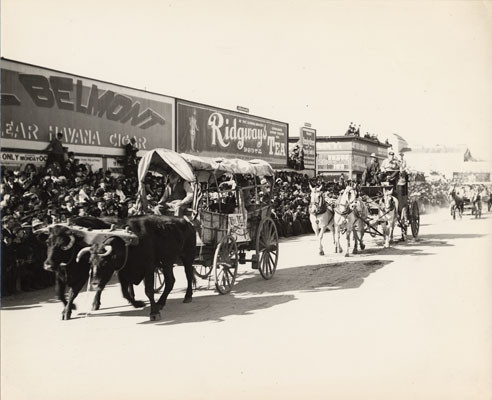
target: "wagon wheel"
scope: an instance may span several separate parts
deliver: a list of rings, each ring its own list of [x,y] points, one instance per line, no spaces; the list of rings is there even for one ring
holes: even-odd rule
[[[276,227],[272,219],[270,218],[266,218],[261,221],[257,231],[256,244],[256,258],[261,275],[266,280],[271,279],[275,273],[278,261],[279,248],[278,247],[278,235]]]
[[[165,283],[164,278],[164,274],[161,268],[160,267],[156,267],[154,271],[154,293],[156,293],[160,291],[164,285]]]
[[[213,269],[213,265],[194,265],[194,271],[195,275],[203,279],[207,279],[210,275]]]
[[[420,214],[418,204],[415,200],[411,206],[411,217],[410,215],[411,222],[411,228],[412,234],[414,238],[417,238],[419,232],[420,222]]]
[[[226,294],[230,292],[235,282],[238,268],[238,251],[236,241],[230,234],[223,236],[216,249],[213,262],[213,266],[215,273],[216,289],[222,294]]]

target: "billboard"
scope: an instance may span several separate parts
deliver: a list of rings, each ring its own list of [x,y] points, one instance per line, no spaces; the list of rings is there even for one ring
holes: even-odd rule
[[[177,151],[186,153],[212,157],[230,157],[246,159],[262,159],[277,167],[285,167],[287,163],[287,156],[288,124],[259,117],[252,116],[186,101],[177,100],[176,104],[177,112],[176,124],[177,128]]]
[[[306,127],[301,127],[300,132],[300,140],[302,145],[304,156],[304,169],[316,169],[316,130]]]
[[[3,148],[38,150],[44,150],[57,131],[63,133],[62,144],[77,153],[115,155],[123,155],[123,146],[134,136],[139,150],[149,150],[158,147],[173,148],[175,111],[173,98],[68,74],[30,65],[2,59],[1,64],[1,135]]]

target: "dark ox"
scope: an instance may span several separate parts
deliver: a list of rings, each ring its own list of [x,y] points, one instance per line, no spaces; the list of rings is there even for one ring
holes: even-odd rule
[[[90,266],[88,256],[81,257],[77,260],[77,255],[87,244],[82,237],[68,227],[61,225],[56,225],[49,228],[47,242],[47,257],[44,264],[44,268],[55,273],[55,291],[58,299],[65,305],[62,314],[62,319],[66,320],[70,319],[72,310],[76,308],[73,302],[87,281],[89,276]],[[79,217],[72,220],[72,224],[94,229],[105,229],[111,227],[106,222],[92,217]],[[97,286],[95,296],[92,305],[92,310],[98,310],[100,307],[100,301],[101,293],[108,281],[101,280]],[[135,301],[133,296],[132,304],[136,307],[143,307],[144,303]],[[65,295],[66,289],[68,289],[68,296]],[[133,294],[133,287],[131,291]]]
[[[115,237],[111,237],[102,242],[83,249],[79,253],[80,258],[90,252],[90,262],[92,270],[92,283],[97,285],[105,281],[116,271],[121,284],[124,297],[128,299],[129,294],[125,290],[130,284],[138,285],[143,279],[145,287],[145,292],[150,301],[150,320],[160,320],[160,311],[165,305],[168,296],[173,288],[175,281],[173,267],[180,259],[184,267],[188,284],[184,300],[185,304],[192,301],[193,265],[196,249],[196,235],[193,226],[182,218],[149,215],[129,218],[119,223],[129,227],[131,231],[137,235],[139,239],[138,245],[126,246],[122,239]],[[156,303],[154,299],[154,271],[159,265],[163,268],[165,285],[163,293]]]

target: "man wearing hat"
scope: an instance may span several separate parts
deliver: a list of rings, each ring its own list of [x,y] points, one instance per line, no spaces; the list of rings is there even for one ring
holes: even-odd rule
[[[409,174],[406,161],[404,158],[404,152],[400,150],[398,161],[400,173],[400,180],[402,181],[401,184],[407,184],[408,182],[408,174]]]
[[[395,157],[394,151],[391,148],[388,152],[388,156],[382,163],[381,168],[380,181],[386,181],[390,182],[393,186],[396,185],[396,181],[399,175],[399,169],[400,169],[398,161]]]
[[[164,193],[154,210],[155,214],[162,215],[167,214],[169,215],[182,216],[185,209],[191,206],[193,199],[193,190],[189,182],[183,180],[175,171],[170,171],[168,178],[168,183]]]
[[[362,176],[362,184],[365,186],[369,185],[370,186],[379,185],[379,176],[381,171],[379,163],[375,153],[371,153],[370,158],[370,162]]]

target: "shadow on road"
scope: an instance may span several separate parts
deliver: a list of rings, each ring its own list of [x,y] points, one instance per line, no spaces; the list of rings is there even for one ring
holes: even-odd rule
[[[444,240],[446,239],[450,240],[457,239],[474,239],[486,236],[485,234],[478,234],[456,233],[452,233],[448,234],[444,233],[441,233],[437,234],[428,234],[420,235],[419,238],[419,243],[426,244],[425,242],[428,240],[436,239],[440,239]]]
[[[61,302],[56,298],[54,286],[31,292],[22,292],[8,297],[2,298],[1,310],[10,310],[14,311],[39,307],[43,304],[58,303],[60,304],[60,313],[63,306]],[[75,303],[81,303],[86,301],[86,297],[87,295],[85,287],[84,288],[77,297]],[[119,284],[116,277],[113,277],[109,284],[105,287],[108,288]],[[95,294],[95,291],[90,291],[89,296],[91,302]],[[102,301],[104,304],[104,291],[103,293]]]
[[[203,287],[197,290],[194,302],[190,304],[182,304],[182,298],[170,298],[162,314],[163,320],[154,324],[164,325],[210,321],[222,321],[224,317],[246,315],[259,310],[266,309],[296,300],[296,292],[315,292],[359,288],[370,275],[393,261],[373,259],[379,256],[413,256],[434,255],[429,249],[455,246],[448,241],[459,239],[474,239],[487,236],[483,234],[451,233],[421,235],[417,240],[410,240],[405,243],[398,243],[387,249],[381,246],[368,248],[361,254],[326,263],[278,269],[274,278],[269,281],[263,280],[257,272],[241,272],[240,278],[230,295],[219,296],[212,288],[203,292]],[[23,293],[2,300],[2,310],[15,311],[41,307],[45,304],[58,302],[54,294],[54,288],[48,288],[35,292]],[[129,316],[148,318],[150,308],[136,309],[124,305],[124,299],[120,307],[104,308],[104,294],[101,311],[90,314],[90,317]],[[86,292],[79,293],[79,300],[85,301]],[[118,285],[115,277],[107,287]],[[85,316],[77,313],[74,317]],[[181,293],[184,289],[172,293]],[[199,283],[204,286],[205,280]],[[88,296],[93,297],[93,292]]]
[[[162,320],[155,322],[146,321],[141,324],[171,325],[178,324],[216,321],[221,322],[225,317],[246,315],[293,301],[297,299],[296,293],[303,292],[314,292],[347,289],[354,289],[360,287],[368,276],[393,261],[367,260],[311,265],[283,269],[279,269],[272,280],[266,281],[257,273],[248,272],[247,277],[240,280],[235,286],[231,294],[222,296],[211,290],[210,295],[196,296],[191,304],[182,304],[182,298],[173,298],[168,300],[165,309],[161,312]],[[102,310],[89,317],[134,317],[149,318],[149,306],[142,309],[131,309],[107,312]]]

